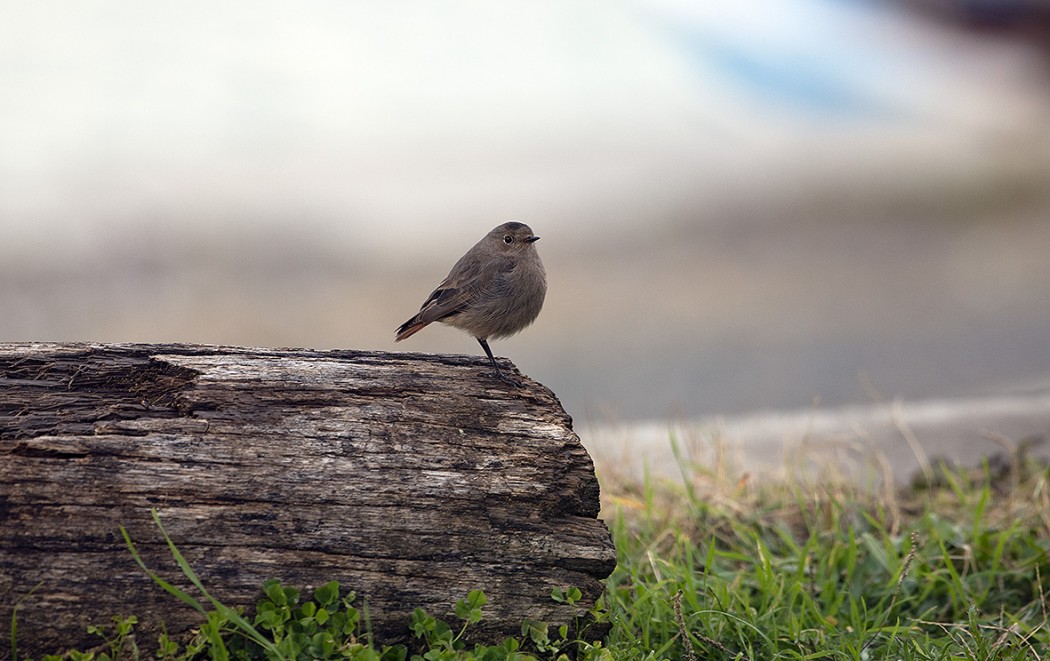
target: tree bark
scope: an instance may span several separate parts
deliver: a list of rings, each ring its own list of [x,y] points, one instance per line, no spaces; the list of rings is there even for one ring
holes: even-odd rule
[[[366,603],[376,639],[390,643],[407,637],[411,611],[418,606],[443,619],[471,589],[484,589],[489,601],[475,635],[490,640],[519,633],[523,619],[569,624],[598,597],[616,559],[609,532],[598,518],[599,492],[591,461],[554,393],[503,363],[524,385],[514,389],[488,375],[483,358],[373,352],[266,349],[182,345],[0,344],[0,621],[6,630],[17,601],[18,652],[39,655],[98,640],[86,635],[86,625],[107,623],[112,615],[137,615],[140,645],[149,650],[162,624],[170,635],[185,632],[200,622],[200,616],[155,585],[135,564],[118,530],[125,526],[149,566],[190,593],[149,514],[156,507],[165,528],[212,594],[228,605],[251,608],[261,596],[261,582],[270,577],[306,590],[336,580]],[[552,601],[551,589],[577,586],[585,597],[575,608]]]

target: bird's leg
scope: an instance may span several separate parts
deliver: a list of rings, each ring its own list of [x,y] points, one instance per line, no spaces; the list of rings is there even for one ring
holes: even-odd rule
[[[485,338],[478,337],[476,338],[485,352],[495,370],[495,376],[503,382],[516,387],[521,387],[522,384],[502,373],[495,359]]]

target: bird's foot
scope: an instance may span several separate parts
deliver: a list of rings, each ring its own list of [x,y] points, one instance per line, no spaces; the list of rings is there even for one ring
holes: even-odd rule
[[[493,377],[512,387],[519,388],[525,387],[521,382],[511,377],[506,375],[500,370],[496,368],[495,372],[488,372],[482,373],[484,376]]]
[[[512,387],[517,388],[523,388],[524,386],[522,382],[502,374],[496,376],[504,383]]]

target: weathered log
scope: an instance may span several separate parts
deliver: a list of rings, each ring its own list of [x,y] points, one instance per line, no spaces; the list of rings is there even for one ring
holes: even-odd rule
[[[19,651],[38,654],[88,642],[85,626],[119,615],[138,615],[140,641],[154,640],[161,623],[174,635],[200,623],[199,615],[157,587],[135,564],[118,531],[124,525],[150,567],[189,591],[149,514],[156,507],[165,528],[212,593],[227,605],[253,606],[267,577],[307,590],[334,579],[368,605],[373,634],[381,641],[404,639],[415,606],[442,618],[472,589],[484,589],[489,599],[477,636],[490,639],[518,633],[523,619],[568,623],[595,601],[616,560],[609,533],[597,516],[600,501],[592,464],[553,392],[517,373],[525,386],[516,389],[486,375],[483,358],[355,351],[280,350],[184,345],[0,344],[0,622],[9,623],[13,605],[33,590],[17,610]],[[574,608],[552,601],[552,588],[578,586],[585,598]]]

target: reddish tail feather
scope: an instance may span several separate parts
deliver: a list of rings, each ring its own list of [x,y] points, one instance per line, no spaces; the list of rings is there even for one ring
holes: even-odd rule
[[[396,332],[395,341],[401,341],[411,336],[426,327],[431,322],[422,322],[414,317],[407,321],[398,328]]]

